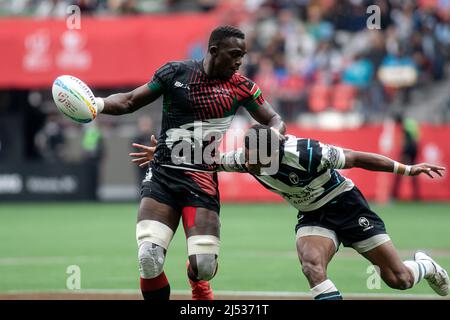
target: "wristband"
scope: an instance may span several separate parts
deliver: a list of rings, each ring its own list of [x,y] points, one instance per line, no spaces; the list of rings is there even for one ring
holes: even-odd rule
[[[394,166],[393,173],[396,174],[403,174],[401,175],[409,176],[411,171],[412,166],[408,165],[406,165],[399,163],[395,161],[394,162]]]
[[[393,173],[396,174],[398,173],[398,169],[400,164],[398,162],[394,161],[394,166]]]
[[[409,176],[411,171],[412,166],[408,165],[406,167],[405,165],[405,170],[404,174],[405,176]]]
[[[102,98],[98,97],[96,97],[95,100],[97,107],[97,112],[100,113],[103,111],[104,107],[104,100]]]

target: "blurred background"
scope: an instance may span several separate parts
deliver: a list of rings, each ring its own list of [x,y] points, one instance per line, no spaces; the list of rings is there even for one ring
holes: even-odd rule
[[[340,0],[77,0],[0,0],[0,292],[67,290],[65,269],[69,265],[81,266],[83,274],[82,289],[132,289],[137,298],[138,276],[134,232],[140,182],[146,171],[133,166],[128,156],[132,142],[149,143],[151,134],[159,134],[162,103],[161,99],[133,114],[119,117],[101,115],[92,123],[85,125],[75,123],[63,116],[52,101],[51,86],[57,75],[68,74],[78,77],[91,87],[95,95],[103,97],[116,92],[126,92],[149,81],[157,68],[169,60],[200,59],[205,53],[209,34],[217,25],[230,24],[240,27],[246,34],[248,52],[240,72],[258,83],[264,95],[288,124],[288,133],[363,151],[381,153],[406,163],[429,162],[450,167],[450,1],[446,0]],[[283,200],[261,187],[250,175],[222,173],[220,179],[222,230],[221,273],[214,279],[213,287],[222,290],[308,291],[295,252],[294,228],[296,211],[284,204],[265,204]],[[450,181],[447,171],[440,179],[409,178],[354,169],[344,171],[372,202],[385,221],[402,257],[408,259],[416,248],[428,248],[445,265],[450,263],[449,221]],[[329,269],[341,292],[366,292],[367,264],[352,251],[343,251]],[[172,287],[189,295],[184,266],[186,257],[183,232],[177,232],[166,267]],[[241,129],[251,124],[248,114],[241,109],[231,127]],[[432,294],[425,284],[411,291],[417,294]],[[385,285],[380,292],[393,293]]]
[[[159,133],[161,101],[134,114],[120,117],[102,116],[89,125],[78,125],[63,117],[57,110],[51,98],[51,83],[58,75],[69,74],[79,77],[89,85],[98,97],[130,90],[149,81],[157,68],[168,60],[199,59],[204,55],[209,32],[218,24],[238,25],[247,35],[248,53],[240,72],[259,84],[265,97],[289,124],[289,133],[310,137],[350,148],[379,152],[406,162],[428,161],[443,165],[450,165],[450,147],[446,140],[450,135],[450,83],[448,77],[450,46],[450,2],[441,0],[430,1],[296,0],[291,1],[175,0],[20,0],[14,1],[0,0],[0,42],[2,49],[0,86],[0,199],[78,199],[129,200],[137,198],[142,171],[132,166],[127,155],[132,141],[147,143],[151,134]],[[422,177],[404,186],[390,177],[377,179],[378,175],[364,177],[358,171],[348,173],[357,183],[361,182],[369,198],[385,201],[389,198],[450,200],[450,184],[448,178],[432,184]],[[247,192],[251,180],[234,175],[223,175],[222,196],[223,201],[276,201],[280,199],[257,188]],[[233,127],[248,126],[249,116],[240,111]],[[243,180],[242,189],[229,187],[236,179]]]

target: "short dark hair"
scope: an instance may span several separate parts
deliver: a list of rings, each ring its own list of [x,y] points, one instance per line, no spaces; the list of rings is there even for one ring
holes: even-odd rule
[[[239,29],[233,26],[227,25],[225,26],[220,26],[213,30],[211,34],[209,39],[208,46],[209,47],[216,45],[216,46],[220,44],[224,39],[231,37],[235,37],[241,39],[245,39],[245,36],[243,32]]]
[[[271,157],[272,153],[272,139],[278,138],[280,146],[283,142],[269,126],[261,124],[255,124],[247,130],[244,139],[244,144],[246,149],[248,150],[252,147],[255,147],[255,143],[250,143],[250,139],[256,139],[256,149],[260,149],[262,143],[266,143],[267,156]]]

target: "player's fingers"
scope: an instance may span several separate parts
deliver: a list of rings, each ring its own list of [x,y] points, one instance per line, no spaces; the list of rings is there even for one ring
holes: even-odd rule
[[[432,170],[428,169],[423,170],[421,171],[426,174],[431,178],[433,179],[434,178],[431,174],[430,171]]]
[[[157,144],[157,140],[155,136],[153,134],[151,137],[151,141],[155,146]]]
[[[432,171],[439,175],[441,178],[443,176],[441,172],[441,169],[439,169],[435,168],[437,169],[432,169]]]
[[[139,163],[139,167],[143,168],[147,166],[148,165],[150,161],[146,161],[144,162],[140,164]]]
[[[133,143],[132,146],[138,148],[146,150],[149,150],[150,147],[151,149],[151,147],[135,143]]]
[[[435,165],[426,163],[424,163],[423,166],[426,167],[433,169],[442,170],[446,170],[446,168],[442,166]]]
[[[134,163],[140,163],[144,161],[148,161],[149,160],[145,157],[141,157],[143,158],[137,158],[130,160]]]
[[[138,153],[129,153],[129,156],[134,157],[144,157],[148,154],[145,152],[140,152]]]

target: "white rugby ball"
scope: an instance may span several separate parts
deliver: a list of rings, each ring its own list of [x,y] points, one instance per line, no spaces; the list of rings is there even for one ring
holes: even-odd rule
[[[69,75],[63,75],[55,79],[52,88],[52,93],[55,104],[62,113],[74,121],[81,123],[88,123],[95,119],[97,115],[97,107],[95,97],[89,87],[84,82],[77,78]]]

